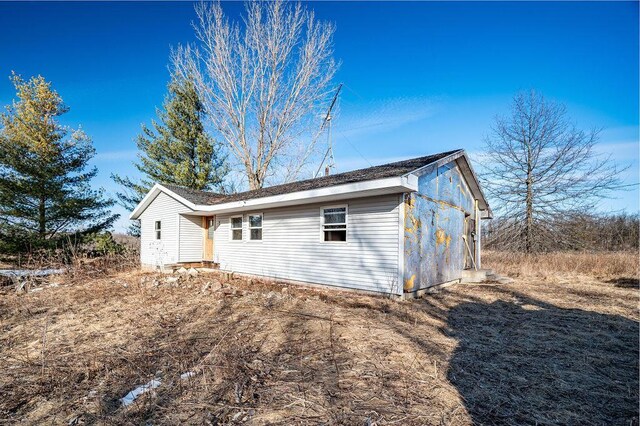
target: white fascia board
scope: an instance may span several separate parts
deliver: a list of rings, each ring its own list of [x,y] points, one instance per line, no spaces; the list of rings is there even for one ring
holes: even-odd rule
[[[313,203],[335,201],[353,198],[396,193],[417,191],[418,181],[416,176],[409,175],[346,184],[266,197],[212,205],[197,205],[192,214],[198,215],[216,213],[225,213],[257,208],[270,208]]]
[[[471,166],[470,161],[465,153],[458,159],[464,160],[464,164],[458,163],[463,172],[467,181],[473,192],[477,193],[476,197],[481,205],[481,211],[487,211],[489,215],[491,215],[489,206],[488,202],[480,185],[479,180],[475,172]]]
[[[196,205],[182,197],[160,184],[156,183],[138,205],[134,209],[130,215],[128,219],[134,220],[138,219],[142,213],[159,193],[163,192],[170,196],[181,203],[195,211]]]
[[[233,202],[210,205],[197,205],[187,200],[160,184],[155,184],[149,192],[131,213],[130,219],[134,220],[138,218],[159,192],[163,192],[190,208],[193,212],[184,214],[204,215],[214,213],[224,213],[256,208],[270,208],[312,203],[334,201],[360,197],[406,192],[413,192],[418,190],[418,178],[414,175],[403,176],[358,182],[315,189]]]

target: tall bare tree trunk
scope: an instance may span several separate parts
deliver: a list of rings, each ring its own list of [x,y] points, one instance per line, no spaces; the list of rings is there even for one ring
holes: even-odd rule
[[[533,191],[531,179],[530,174],[526,182],[527,189],[526,190],[526,225],[525,235],[526,240],[525,251],[530,254],[533,250],[533,236],[534,232],[533,219]]]
[[[246,173],[248,180],[249,189],[251,190],[262,189],[264,182],[263,176],[258,169],[254,169],[251,165],[245,167]]]
[[[254,190],[262,188],[262,184],[258,176],[256,176],[256,173],[252,173],[249,175],[249,186],[250,190]]]
[[[527,142],[527,167],[526,190],[526,210],[525,214],[526,218],[526,225],[525,236],[526,240],[525,247],[525,251],[530,254],[533,250],[533,200],[534,196],[533,189],[533,179],[532,172],[533,170],[531,152],[531,144]]]

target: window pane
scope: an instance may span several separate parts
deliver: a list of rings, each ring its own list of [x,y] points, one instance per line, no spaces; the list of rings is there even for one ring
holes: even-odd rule
[[[159,231],[156,231],[156,239],[159,240],[161,239],[161,231],[157,230]]]
[[[324,231],[324,240],[327,241],[346,241],[346,230],[339,230],[335,231]]]
[[[257,227],[258,228],[262,227],[262,216],[260,215],[250,215],[249,218],[250,227],[255,228]]]
[[[156,221],[155,224],[155,228],[156,230],[160,230],[161,228],[161,221]]]
[[[341,224],[337,225],[324,225],[324,229],[327,230],[331,230],[338,229],[345,230],[347,225]]]
[[[324,212],[324,219],[325,223],[345,223],[346,219],[346,213],[344,208],[343,207],[341,212],[328,212],[328,210],[338,210],[336,209],[325,209]]]
[[[251,229],[250,232],[250,239],[253,240],[262,240],[262,229]]]
[[[242,217],[236,217],[231,219],[231,224],[232,228],[242,228]]]
[[[242,231],[241,229],[237,229],[232,231],[232,239],[235,240],[242,240]]]

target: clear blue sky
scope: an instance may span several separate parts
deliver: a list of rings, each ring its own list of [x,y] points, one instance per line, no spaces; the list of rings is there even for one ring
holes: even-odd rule
[[[548,97],[566,104],[579,127],[603,127],[600,150],[611,154],[620,164],[631,166],[624,176],[626,183],[638,183],[639,122],[638,87],[638,2],[444,3],[323,2],[306,4],[322,19],[336,23],[335,56],[343,62],[336,80],[345,84],[334,129],[336,161],[340,171],[460,147],[477,154],[495,115],[505,113],[513,93],[535,87]],[[194,40],[190,23],[194,18],[193,3],[55,3],[0,3],[0,105],[8,104],[15,95],[8,77],[12,69],[26,78],[40,73],[52,82],[72,111],[63,119],[65,124],[82,127],[92,137],[98,153],[94,161],[101,173],[95,182],[112,194],[116,189],[108,177],[111,172],[131,174],[136,151],[134,140],[142,123],[149,123],[163,99],[168,78],[167,64],[170,47]],[[601,210],[639,211],[637,186],[633,191],[620,193],[602,203]],[[244,6],[240,3],[223,3],[229,15],[237,16]],[[123,230],[124,218],[117,227]]]

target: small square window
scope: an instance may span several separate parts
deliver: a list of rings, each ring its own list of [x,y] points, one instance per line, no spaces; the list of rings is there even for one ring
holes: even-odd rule
[[[155,221],[155,236],[156,240],[160,240],[161,238],[161,221]]]
[[[327,242],[346,242],[347,238],[347,209],[345,205],[340,207],[336,207],[322,208],[322,224],[323,240]]]
[[[262,214],[249,214],[249,218],[250,240],[258,241],[262,240],[262,228],[263,218]]]
[[[243,237],[242,232],[243,219],[241,215],[237,217],[232,217],[231,220],[231,239],[234,240],[238,241],[242,241]]]

